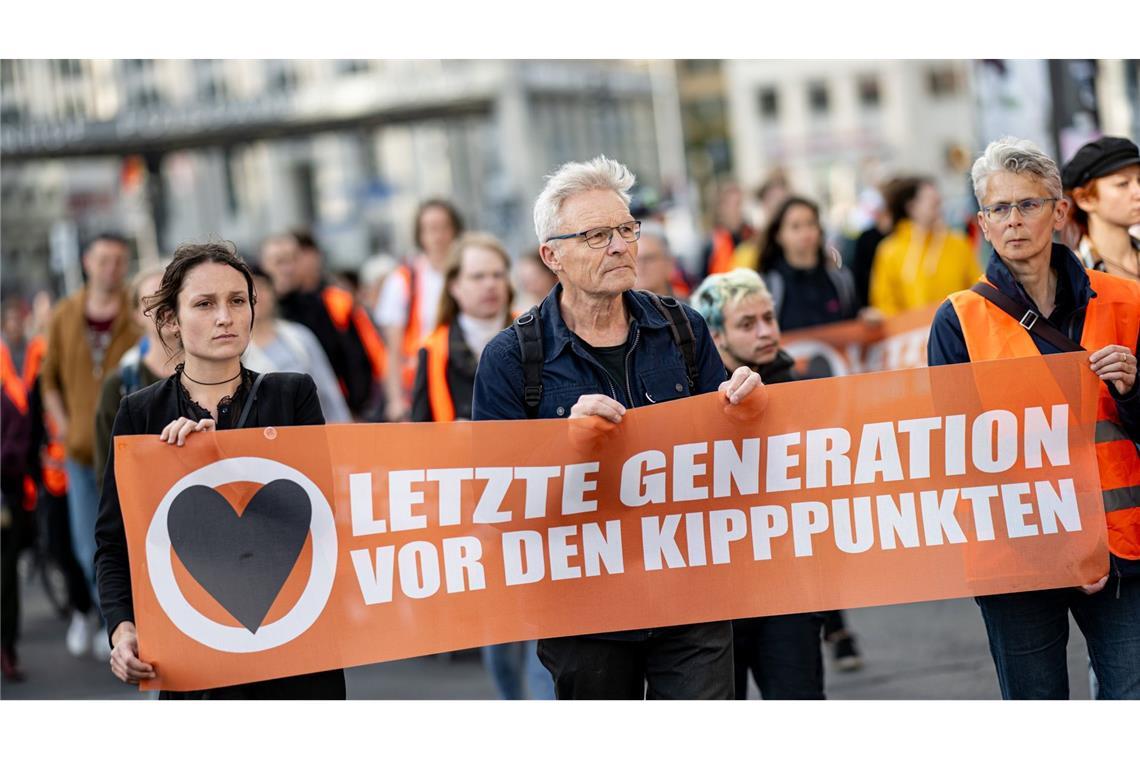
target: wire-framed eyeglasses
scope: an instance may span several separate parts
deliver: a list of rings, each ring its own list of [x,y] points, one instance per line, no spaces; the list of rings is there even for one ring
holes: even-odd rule
[[[1013,209],[1017,208],[1023,218],[1037,217],[1044,209],[1047,202],[1055,202],[1061,199],[1049,197],[1051,198],[1031,198],[1022,200],[1015,203],[999,203],[986,206],[981,209],[987,220],[994,222],[1002,222],[1009,218]]]
[[[623,240],[630,243],[638,240],[640,236],[641,221],[635,220],[613,227],[600,227],[579,232],[548,237],[544,242],[581,237],[588,247],[598,249],[607,247],[612,240],[615,230]]]

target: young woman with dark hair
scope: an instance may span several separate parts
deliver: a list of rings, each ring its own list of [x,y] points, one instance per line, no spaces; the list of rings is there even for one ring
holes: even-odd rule
[[[153,316],[161,342],[174,352],[166,337],[171,334],[185,357],[172,376],[123,398],[115,419],[112,435],[157,434],[166,444],[182,446],[193,432],[250,427],[324,424],[314,382],[308,375],[296,373],[256,374],[242,367],[240,358],[249,342],[254,316],[255,293],[251,272],[229,244],[209,243],[180,246],[163,275],[159,290],[145,302]],[[96,569],[102,609],[113,649],[110,662],[113,674],[131,685],[155,676],[153,665],[139,660],[127,544],[114,470],[114,449],[110,448],[96,528]],[[160,697],[169,699],[236,698],[345,698],[345,683],[342,669],[193,692],[160,692]]]
[[[818,206],[806,198],[793,196],[786,199],[778,208],[762,237],[757,268],[771,294],[779,322],[786,331],[855,318],[858,312],[853,278],[850,272],[839,265],[838,257],[824,247]]]

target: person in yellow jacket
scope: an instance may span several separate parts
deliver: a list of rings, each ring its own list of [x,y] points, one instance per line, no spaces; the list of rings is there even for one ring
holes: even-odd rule
[[[951,294],[935,315],[928,344],[930,366],[1089,350],[1089,368],[1100,380],[1095,441],[1110,556],[1108,575],[1083,587],[978,596],[1003,698],[1068,698],[1067,645],[1070,613],[1084,634],[1099,687],[1098,698],[1140,699],[1140,387],[1137,383],[1137,344],[1140,339],[1140,283],[1085,268],[1069,248],[1053,241],[1053,233],[1066,224],[1067,208],[1057,164],[1029,141],[1006,138],[991,144],[974,165],[972,175],[982,231],[994,248],[984,279],[972,288]]]
[[[887,317],[913,309],[937,304],[952,292],[971,286],[981,274],[977,256],[968,239],[963,235],[947,228],[941,218],[941,197],[933,181],[925,178],[910,178],[894,184],[887,202],[896,227],[878,246],[872,267],[870,287],[870,304]]]

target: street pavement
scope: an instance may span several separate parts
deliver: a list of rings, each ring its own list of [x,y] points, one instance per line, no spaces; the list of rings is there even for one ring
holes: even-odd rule
[[[853,610],[847,613],[848,628],[856,634],[865,662],[863,669],[852,673],[838,672],[827,659],[826,688],[828,698],[846,700],[880,699],[901,700],[947,699],[956,700],[996,699],[1000,696],[979,611],[971,598]],[[64,641],[67,623],[52,613],[39,586],[23,584],[24,613],[19,653],[28,681],[19,684],[5,683],[0,688],[1,699],[146,699],[152,696],[117,682],[107,664],[90,657],[75,659],[66,652]],[[349,669],[347,673],[348,696],[354,699],[495,699],[494,688],[474,651],[448,655],[437,655]],[[1072,622],[1068,660],[1072,698],[1087,699],[1089,695],[1085,643],[1077,627]],[[759,698],[754,683],[748,696]]]

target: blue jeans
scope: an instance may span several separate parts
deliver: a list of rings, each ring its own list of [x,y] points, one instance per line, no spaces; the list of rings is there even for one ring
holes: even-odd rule
[[[1107,586],[1098,594],[1086,595],[1076,589],[1059,589],[978,597],[1003,699],[1068,699],[1069,691],[1066,648],[1069,628],[1068,614],[1072,615],[1087,641],[1090,659],[1098,684],[1097,699],[1140,699],[1140,578],[1110,576]]]
[[[98,605],[98,596],[95,587],[94,557],[96,548],[95,527],[99,504],[99,499],[94,468],[78,463],[68,457],[65,461],[65,467],[68,479],[68,506],[70,530],[74,554],[91,590],[91,598]]]
[[[554,686],[552,678],[538,658],[536,641],[523,641],[482,647],[482,659],[495,684],[499,697],[506,700],[520,700],[526,698],[534,700],[554,700]],[[526,686],[526,695],[523,689],[524,677]]]

